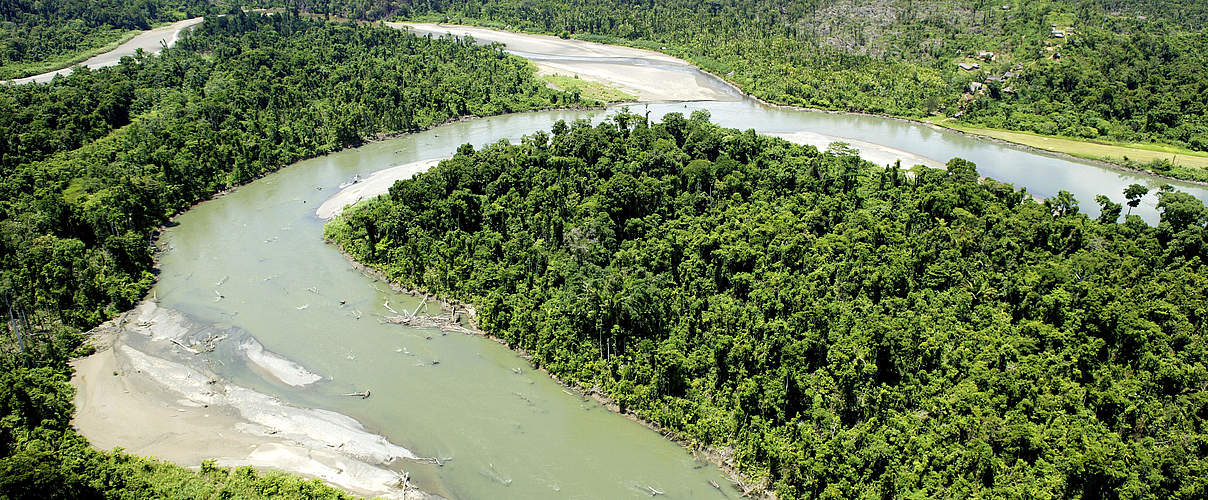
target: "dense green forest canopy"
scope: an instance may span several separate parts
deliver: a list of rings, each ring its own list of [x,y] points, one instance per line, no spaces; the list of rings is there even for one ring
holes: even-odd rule
[[[778,103],[911,117],[956,116],[967,124],[1081,138],[1137,142],[1164,142],[1208,152],[1208,79],[1200,77],[1208,63],[1208,3],[1192,0],[1026,0],[998,3],[976,0],[794,0],[786,2],[759,0],[618,1],[614,0],[312,0],[255,0],[242,3],[221,3],[247,8],[293,6],[304,12],[363,20],[418,18],[475,23],[647,47],[681,56],[734,82],[756,96]],[[70,1],[42,3],[20,0],[4,6],[5,20],[0,27],[0,79],[48,70],[47,58],[66,64],[65,58],[152,23],[220,9],[203,0],[145,0],[138,2]]]
[[[29,491],[57,491],[64,499],[97,494],[147,496],[150,487],[168,496],[175,468],[121,455],[95,452],[70,427],[71,395],[69,359],[80,345],[80,332],[130,308],[152,284],[152,243],[155,232],[170,216],[218,191],[243,183],[298,160],[357,144],[372,135],[424,129],[463,115],[485,115],[547,107],[579,105],[572,96],[546,88],[525,61],[502,53],[501,49],[448,38],[417,37],[393,29],[312,21],[287,12],[272,17],[237,13],[209,19],[167,51],[97,71],[82,69],[43,85],[0,85],[0,314],[6,320],[0,350],[0,495],[26,496]],[[287,478],[258,479],[249,469],[235,472],[242,480],[223,481],[230,471],[218,471],[194,487],[212,480],[215,491],[262,485],[267,493],[248,490],[240,495],[271,495],[274,487],[305,488],[330,496],[334,491]],[[20,490],[31,486],[64,483],[59,490]]]
[[[395,16],[475,23],[647,47],[681,56],[734,82],[757,97],[785,104],[916,117],[957,115],[969,124],[1083,138],[1164,142],[1208,151],[1208,79],[1203,77],[1208,61],[1208,3],[1197,0],[1020,0],[1004,2],[977,0],[636,0],[434,0],[423,2],[396,0],[319,0],[304,2],[307,10],[370,18]]]
[[[1161,222],[1154,228],[1107,200],[1102,220],[1088,219],[1068,192],[1040,203],[1009,185],[980,178],[973,164],[954,158],[945,169],[882,169],[838,149],[826,152],[711,124],[705,111],[687,118],[673,112],[657,125],[625,113],[594,126],[584,120],[478,151],[468,145],[433,170],[394,185],[388,195],[350,208],[325,233],[357,259],[380,269],[391,279],[476,304],[481,328],[532,355],[532,361],[573,384],[602,391],[621,405],[702,446],[732,450],[733,462],[786,498],[838,497],[1202,498],[1208,494],[1208,345],[1207,208],[1185,192],[1159,191]],[[1145,196],[1146,188],[1132,186],[1130,201]]]
[[[214,8],[208,0],[10,0],[0,3],[0,79],[18,78],[53,69],[54,63],[69,64],[77,54],[117,41],[130,30],[146,30],[158,23],[178,20],[213,12]]]

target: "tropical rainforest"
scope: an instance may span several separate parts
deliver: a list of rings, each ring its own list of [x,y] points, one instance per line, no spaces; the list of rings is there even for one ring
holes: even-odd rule
[[[394,0],[319,0],[304,2],[308,10],[367,18],[394,17],[477,24],[644,47],[677,55],[732,82],[759,98],[782,104],[910,117],[953,116],[970,125],[1101,140],[1166,143],[1208,152],[1208,82],[1202,72],[1208,63],[1208,4],[1199,0],[1021,0],[998,2],[979,0],[775,0],[432,0],[425,2]],[[1157,163],[1151,166],[1168,175],[1180,175]]]
[[[477,150],[469,145],[430,171],[392,186],[389,195],[353,206],[327,227],[326,235],[352,255],[396,281],[476,305],[478,326],[532,356],[532,361],[568,383],[602,394],[696,446],[714,451],[783,498],[829,497],[1202,498],[1208,495],[1208,299],[1207,208],[1184,192],[1129,187],[1127,208],[1100,197],[1104,216],[1088,218],[1068,192],[1041,202],[1005,183],[980,179],[975,164],[954,158],[945,169],[877,167],[839,148],[817,149],[714,125],[705,111],[686,117],[673,112],[657,123],[623,112],[594,126],[585,120]],[[1157,196],[1161,217],[1156,228],[1128,213],[1145,196]]]
[[[600,124],[560,123],[515,145],[468,148],[429,173],[396,185],[387,197],[361,204],[327,227],[327,236],[392,279],[476,304],[480,325],[567,382],[605,394],[620,405],[724,459],[784,498],[876,496],[1208,497],[1205,229],[1208,211],[1198,199],[1167,189],[1128,188],[1128,208],[1100,198],[1101,217],[1088,219],[1068,192],[1040,202],[1004,183],[979,179],[975,165],[954,159],[945,170],[876,168],[840,148],[824,152],[713,125],[707,114],[669,115],[659,124],[624,112]],[[427,128],[458,117],[583,104],[578,97],[545,88],[525,62],[467,41],[422,38],[372,26],[308,21],[290,10],[268,17],[225,9],[158,56],[140,56],[103,70],[82,69],[45,85],[0,86],[0,303],[7,333],[0,347],[0,497],[342,497],[342,493],[313,481],[204,464],[199,474],[150,459],[94,450],[71,427],[70,357],[88,352],[79,334],[135,304],[154,281],[152,245],[157,228],[194,203],[301,159],[359,144],[372,137]],[[1025,0],[997,3],[967,0],[617,1],[593,0],[317,0],[293,5],[306,12],[353,19],[406,18],[475,23],[657,49],[685,58],[777,103],[910,117],[955,116],[967,124],[1103,140],[1161,142],[1208,151],[1207,4],[1196,0]],[[0,78],[13,78],[68,64],[141,28],[219,10],[206,1],[14,1],[0,4]],[[1162,221],[1154,228],[1127,212],[1145,196],[1157,196]],[[281,7],[269,0],[244,7]]]
[[[998,3],[979,0],[790,0],[675,0],[425,0],[248,0],[242,7],[292,7],[313,14],[363,20],[412,19],[469,23],[651,48],[679,56],[732,82],[756,97],[782,104],[918,118],[956,117],[964,125],[1127,143],[1161,143],[1208,152],[1208,80],[1201,76],[1208,63],[1208,4],[1198,0],[1026,0]],[[51,9],[23,0],[4,8],[5,20],[0,27],[0,79],[49,69],[47,61],[64,66],[70,57],[149,23],[217,10],[204,0],[146,0],[113,6],[103,2],[64,2]],[[1202,180],[1205,174],[1172,167],[1172,161],[1132,165],[1174,177]]]
[[[131,307],[153,284],[153,238],[172,215],[212,195],[299,160],[357,144],[375,135],[420,130],[458,117],[578,104],[573,96],[551,90],[536,78],[527,62],[504,54],[501,49],[448,38],[417,37],[392,29],[308,20],[287,11],[271,17],[234,11],[223,17],[210,18],[161,55],[126,59],[118,66],[94,71],[81,69],[44,85],[0,85],[0,304],[6,327],[0,361],[0,497],[164,496],[177,493],[171,485],[188,483],[198,497],[287,494],[291,488],[332,495],[336,491],[284,476],[259,477],[249,469],[234,472],[212,466],[199,476],[143,459],[95,451],[70,428],[72,388],[67,360],[81,352],[81,332]]]

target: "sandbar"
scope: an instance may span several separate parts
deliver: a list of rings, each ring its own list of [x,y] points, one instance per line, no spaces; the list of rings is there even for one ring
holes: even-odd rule
[[[165,46],[172,46],[179,38],[181,32],[202,22],[204,17],[194,17],[142,32],[110,51],[99,54],[76,65],[54,71],[17,79],[9,80],[15,84],[22,84],[31,82],[44,83],[51,81],[57,75],[69,75],[76,66],[84,66],[93,69],[117,65],[124,56],[133,56],[140,49],[147,53],[159,53]]]
[[[266,349],[256,339],[250,338],[242,342],[239,347],[248,359],[263,371],[280,381],[291,386],[304,386],[320,380],[321,376],[310,371],[298,364]]]
[[[367,177],[348,185],[323,203],[316,210],[316,217],[327,221],[341,214],[344,208],[360,201],[373,198],[388,192],[396,181],[412,178],[415,174],[426,171],[448,158],[437,158],[413,162],[384,169],[374,172]]]
[[[826,151],[830,144],[837,142],[842,142],[847,144],[858,152],[861,158],[879,165],[887,166],[901,160],[902,167],[907,169],[916,165],[922,165],[933,168],[945,168],[945,163],[931,158],[888,146],[855,139],[821,134],[809,131],[800,131],[796,132],[779,132],[763,134],[769,136],[781,138],[796,144],[815,146],[819,151]]]
[[[398,459],[417,459],[410,451],[366,430],[354,419],[335,412],[292,406],[268,395],[222,381],[194,359],[199,358],[171,340],[187,345],[201,329],[179,314],[146,301],[137,308],[89,332],[97,353],[73,361],[76,411],[72,425],[99,449],[123,448],[127,453],[148,456],[195,468],[209,458],[224,466],[250,465],[314,477],[357,494],[410,499],[435,498],[409,484],[406,475],[387,467]],[[166,331],[156,331],[161,323]]]
[[[470,26],[423,23],[384,23],[387,25],[420,34],[470,36],[481,43],[504,43],[508,52],[528,59],[538,66],[538,75],[566,75],[600,83],[619,89],[637,97],[641,102],[684,101],[735,101],[741,99],[741,93],[725,83],[701,72],[689,62],[656,51],[541,35],[502,31]]]

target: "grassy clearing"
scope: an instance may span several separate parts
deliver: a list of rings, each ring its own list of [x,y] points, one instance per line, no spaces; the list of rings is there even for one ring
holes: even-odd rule
[[[577,91],[581,97],[607,103],[634,101],[638,100],[635,96],[610,86],[597,82],[581,79],[576,76],[554,75],[542,75],[540,78],[553,88],[567,92],[573,93]]]
[[[1150,143],[1115,143],[1103,141],[1093,141],[1023,132],[974,127],[949,119],[937,117],[925,120],[930,123],[960,131],[989,137],[1049,151],[1068,154],[1085,159],[1101,160],[1136,168],[1143,168],[1161,174],[1191,180],[1208,181],[1208,154],[1171,145]]]

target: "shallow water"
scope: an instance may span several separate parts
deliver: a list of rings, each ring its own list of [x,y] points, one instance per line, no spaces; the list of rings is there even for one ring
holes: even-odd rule
[[[680,498],[717,494],[706,481],[721,479],[715,467],[698,467],[689,454],[646,428],[571,395],[505,347],[485,338],[380,323],[388,301],[395,310],[415,308],[419,299],[390,292],[387,286],[357,272],[336,249],[323,243],[314,209],[347,179],[393,165],[450,154],[465,141],[478,146],[548,128],[554,120],[604,116],[603,112],[549,112],[514,115],[464,122],[299,163],[182,214],[161,241],[172,249],[164,254],[156,294],[164,306],[184,312],[195,319],[245,329],[268,349],[324,377],[322,381],[299,388],[281,383],[248,366],[238,349],[217,349],[219,374],[237,384],[272,394],[294,404],[343,412],[419,455],[454,459],[443,467],[417,464],[406,467],[421,486],[457,498],[509,497],[518,498],[587,498],[645,496],[647,484]],[[1063,187],[1085,200],[1099,192],[1115,193],[1142,178],[1089,165],[1035,155],[907,123],[873,118],[773,110],[749,103],[650,104],[651,115],[706,108],[723,125],[783,131],[812,127],[817,132],[875,141],[938,158],[960,155],[978,161],[984,175],[1011,181],[1043,196]],[[343,394],[371,389],[370,399],[349,398]],[[1151,205],[1142,214],[1152,217]]]
[[[233,383],[271,394],[296,405],[339,411],[421,456],[453,459],[444,465],[402,464],[422,488],[454,498],[603,498],[650,497],[647,486],[666,492],[667,498],[708,498],[721,495],[707,481],[726,484],[717,468],[696,463],[686,451],[642,426],[570,394],[505,347],[482,337],[385,324],[380,319],[390,313],[384,303],[400,311],[414,308],[420,299],[390,292],[387,286],[356,271],[336,249],[322,242],[322,225],[314,210],[349,179],[395,165],[452,154],[461,143],[483,145],[549,128],[558,119],[603,118],[607,113],[558,111],[510,115],[450,124],[437,129],[301,162],[182,214],[162,237],[161,273],[154,293],[162,305],[219,328],[236,327],[254,337],[264,348],[324,378],[312,384],[291,386],[248,364],[245,352],[233,344],[208,354],[217,373]],[[1208,194],[1203,188],[1023,151],[908,122],[873,117],[784,110],[746,101],[630,105],[630,111],[660,117],[667,112],[706,109],[723,126],[771,132],[807,131],[886,145],[942,161],[957,156],[975,161],[983,175],[1012,183],[1044,198],[1062,189],[1075,193],[1086,212],[1095,213],[1094,195],[1104,192],[1119,202],[1128,183],[1173,184],[1204,199]],[[1156,222],[1153,195],[1135,213]],[[368,400],[343,394],[371,390]]]
[[[484,338],[380,323],[388,299],[393,309],[414,308],[419,299],[387,292],[389,287],[355,272],[341,254],[321,240],[322,223],[313,215],[316,207],[346,179],[392,165],[451,153],[465,140],[479,145],[545,128],[557,118],[573,119],[583,114],[558,112],[517,115],[457,124],[300,163],[182,214],[160,242],[172,248],[163,255],[156,294],[161,304],[204,321],[236,326],[252,334],[266,348],[325,378],[303,388],[285,385],[248,366],[238,349],[217,349],[215,371],[232,382],[270,394],[297,405],[333,410],[354,417],[373,430],[422,456],[454,459],[443,467],[418,464],[405,467],[420,486],[456,498],[588,498],[642,496],[647,485],[681,498],[717,494],[706,481],[722,481],[715,467],[697,467],[688,453],[645,428],[572,395],[503,346]],[[341,395],[371,389],[369,400]]]

